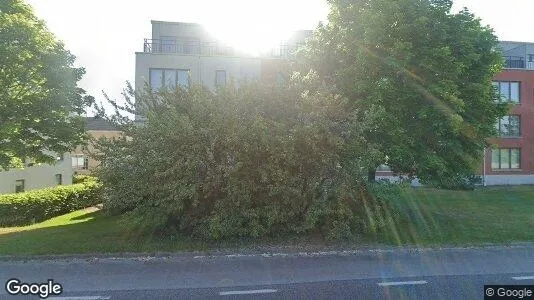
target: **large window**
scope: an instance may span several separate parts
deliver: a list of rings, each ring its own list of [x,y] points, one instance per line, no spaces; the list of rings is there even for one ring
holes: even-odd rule
[[[150,85],[153,90],[158,90],[162,88],[162,87],[166,87],[170,89],[174,89],[177,85],[185,88],[189,88],[189,70],[179,69],[150,69]]]
[[[520,82],[510,81],[494,81],[493,85],[496,91],[500,94],[501,98],[501,102],[510,102],[519,103],[520,101]]]
[[[521,162],[520,155],[521,152],[519,148],[503,148],[499,149],[492,149],[492,169],[520,169]]]
[[[72,156],[72,167],[76,169],[80,169],[87,170],[88,168],[88,158],[83,155],[74,155],[76,156]]]
[[[215,83],[217,87],[221,86],[225,86],[226,84],[226,71],[222,70],[217,70],[216,73],[216,81]]]
[[[520,123],[520,116],[518,115],[512,115],[508,116],[505,116],[498,121],[497,126],[498,131],[500,136],[505,137],[519,137],[521,128]]]

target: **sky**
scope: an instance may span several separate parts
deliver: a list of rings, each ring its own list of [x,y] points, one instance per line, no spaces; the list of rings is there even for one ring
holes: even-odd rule
[[[99,101],[103,101],[102,90],[111,97],[120,101],[122,90],[128,81],[133,83],[135,75],[135,52],[142,51],[144,38],[151,38],[151,20],[194,22],[203,24],[217,37],[244,50],[261,50],[275,45],[292,31],[302,29],[314,29],[320,21],[326,22],[328,11],[326,0],[224,0],[151,0],[147,1],[115,0],[24,0],[33,7],[36,15],[47,23],[48,27],[66,46],[77,58],[77,65],[86,68],[86,74],[79,85]],[[534,8],[534,0],[455,0],[453,10],[457,11],[465,6],[480,19],[484,25],[490,25],[500,40],[526,41],[534,42],[534,19],[532,15]]]

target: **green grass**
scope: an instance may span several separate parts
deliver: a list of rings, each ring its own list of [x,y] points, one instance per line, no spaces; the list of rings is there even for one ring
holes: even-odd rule
[[[163,240],[137,234],[126,225],[120,217],[111,217],[105,215],[95,207],[77,211],[51,219],[41,223],[23,227],[0,228],[0,255],[36,255],[59,254],[108,253],[135,252],[178,251],[197,249],[203,249],[201,243],[185,239],[176,240],[172,239]]]
[[[477,245],[489,243],[501,244],[534,241],[534,186],[519,186],[515,187],[501,187],[482,189],[474,191],[449,191],[426,188],[410,189],[396,201],[391,201],[392,213],[398,217],[387,219],[388,227],[383,231],[350,245],[355,246],[362,244],[439,246],[440,245]],[[201,250],[222,246],[244,246],[258,244],[252,241],[214,245],[209,245],[187,238],[158,239],[132,231],[120,217],[106,216],[96,208],[88,208],[57,217],[38,224],[22,227],[0,228],[0,255],[28,255],[51,254],[141,252]],[[311,240],[320,244],[324,242],[313,237],[295,237],[290,239],[289,243],[309,242]],[[288,238],[282,238],[267,243],[288,243]]]
[[[408,189],[399,202],[392,201],[392,210],[398,212],[400,218],[389,222],[388,229],[376,235],[374,240],[383,243],[397,245],[477,245],[489,243],[503,244],[534,241],[534,186],[515,186],[513,187],[493,187],[469,191],[461,191],[439,190],[427,188]]]

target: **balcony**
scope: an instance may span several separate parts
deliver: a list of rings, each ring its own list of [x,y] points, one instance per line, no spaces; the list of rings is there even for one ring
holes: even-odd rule
[[[515,56],[505,56],[505,68],[521,69],[525,69],[526,67],[526,62],[524,58],[525,57]]]
[[[195,55],[210,55],[233,56],[237,55],[236,51],[229,47],[215,42],[201,42],[197,40],[181,40],[181,41],[153,39],[144,39],[143,53],[161,53]]]
[[[172,40],[150,39],[144,39],[143,53],[166,54],[201,55],[214,56],[251,56],[251,55],[243,53],[221,43],[213,42],[202,42],[193,39],[189,40]],[[299,46],[300,45],[280,45],[267,52],[261,54],[260,57],[291,59]]]

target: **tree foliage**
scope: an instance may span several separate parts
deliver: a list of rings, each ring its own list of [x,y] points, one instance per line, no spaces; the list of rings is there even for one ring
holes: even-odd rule
[[[35,16],[31,8],[20,0],[5,0],[0,2],[0,169],[12,167],[15,160],[30,158],[38,162],[50,162],[56,159],[54,153],[63,153],[70,150],[81,142],[85,138],[83,118],[74,116],[84,114],[84,108],[88,106],[92,100],[77,84],[85,72],[83,68],[77,68],[73,66],[75,58],[48,30],[45,24]]]
[[[360,219],[356,217],[358,193],[362,191],[366,169],[361,167],[376,159],[372,157],[375,152],[361,136],[366,124],[353,125],[353,110],[346,108],[347,101],[317,83],[314,73],[297,78],[289,87],[275,87],[256,84],[242,85],[237,89],[230,87],[214,93],[197,86],[191,88],[136,95],[136,104],[145,108],[146,122],[139,125],[120,117],[112,118],[125,134],[125,138],[114,140],[99,140],[97,147],[101,164],[97,174],[103,183],[106,196],[104,208],[112,213],[128,212],[151,230],[172,230],[212,239],[235,237],[260,237],[322,229],[335,237],[353,236],[358,231]]]
[[[320,26],[300,56],[301,69],[315,69],[324,81],[334,86],[338,92],[349,99],[359,111],[359,119],[370,113],[377,115],[375,124],[365,133],[366,140],[375,145],[383,155],[369,167],[373,172],[377,165],[387,162],[395,172],[415,175],[424,182],[445,187],[456,187],[480,167],[487,138],[495,134],[495,121],[506,112],[506,106],[497,104],[491,81],[502,66],[502,55],[498,50],[498,42],[490,28],[481,26],[479,20],[466,10],[451,14],[452,0],[331,0],[328,24]]]

